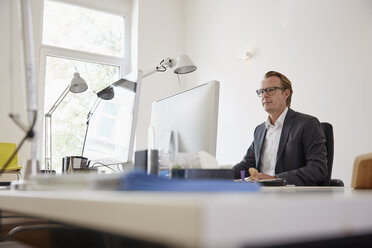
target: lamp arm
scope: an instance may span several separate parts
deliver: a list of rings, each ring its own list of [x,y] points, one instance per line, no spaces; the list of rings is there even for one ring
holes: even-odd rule
[[[160,66],[158,66],[152,69],[148,70],[144,72],[143,72],[142,76],[143,78],[148,76],[156,72],[162,72],[166,71],[166,68],[170,68],[174,67],[176,62],[175,59],[169,58],[165,58],[160,62]]]
[[[44,136],[45,140],[44,145],[45,143],[45,170],[49,173],[52,169],[52,115],[53,113],[63,100],[69,92],[69,86],[66,87],[66,88],[53,105],[50,109],[45,115],[45,129],[44,127],[45,134]]]
[[[167,68],[169,67],[171,68],[175,66],[176,62],[176,60],[172,58],[167,58],[163,59],[160,63],[160,65]]]
[[[98,97],[97,97],[92,107],[88,113],[87,117],[87,121],[86,124],[87,122],[87,126],[89,122],[97,108],[102,99]]]
[[[70,88],[69,84],[60,96],[52,106],[49,111],[45,114],[45,117],[50,116],[51,116],[56,109],[60,104],[69,92],[69,86]]]
[[[27,132],[29,127],[26,126],[20,119],[20,118],[19,114],[16,114],[10,113],[9,116],[17,126],[21,128],[24,132]]]
[[[50,172],[52,164],[52,156],[51,158],[52,150],[52,124],[51,115],[45,115],[45,126],[44,130],[45,132],[44,139],[45,139],[44,143],[45,147],[45,170],[46,172]]]
[[[158,67],[156,67],[150,70],[146,70],[148,71],[143,72],[142,76],[143,78],[155,73],[158,71]]]
[[[83,156],[84,152],[85,146],[86,141],[89,127],[90,120],[92,117],[94,113],[102,99],[98,97],[97,97],[94,103],[87,116],[86,129],[83,143],[81,156]]]
[[[86,130],[83,143],[81,156],[83,156],[85,147],[86,140],[89,127],[89,119],[86,124]]]

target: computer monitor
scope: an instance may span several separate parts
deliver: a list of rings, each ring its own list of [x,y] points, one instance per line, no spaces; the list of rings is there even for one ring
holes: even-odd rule
[[[153,102],[152,107],[151,125],[152,133],[150,139],[153,138],[152,142],[155,149],[167,152],[172,144],[172,140],[176,139],[175,146],[175,152],[188,153],[196,153],[202,150],[207,152],[214,156],[216,155],[217,130],[218,114],[219,92],[219,81],[211,81],[196,87],[162,99]]]
[[[108,87],[112,87],[114,91],[114,97],[109,100],[102,99],[89,121],[89,128],[87,131],[85,145],[83,151],[83,156],[88,158],[93,163],[101,163],[106,165],[115,164],[123,164],[132,161],[133,156],[135,132],[137,120],[139,99],[141,86],[141,72],[137,72],[126,76]]]

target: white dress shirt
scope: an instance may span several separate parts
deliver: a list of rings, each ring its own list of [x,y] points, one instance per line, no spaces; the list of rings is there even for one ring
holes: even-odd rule
[[[266,129],[267,129],[265,138],[261,154],[261,160],[260,167],[262,172],[272,176],[276,175],[275,174],[275,169],[277,157],[278,148],[281,134],[284,121],[286,115],[288,111],[288,107],[286,107],[282,114],[279,117],[273,126],[270,121],[269,116],[265,123]]]

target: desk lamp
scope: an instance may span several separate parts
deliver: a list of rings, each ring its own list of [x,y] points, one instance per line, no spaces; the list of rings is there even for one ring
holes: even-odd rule
[[[102,100],[109,100],[113,99],[115,95],[115,91],[114,88],[116,87],[120,87],[121,89],[125,89],[129,91],[136,92],[136,84],[133,82],[129,80],[123,78],[119,80],[108,86],[102,90],[97,93],[97,97],[92,107],[87,116],[86,129],[83,145],[82,152],[81,156],[84,156],[86,141],[88,133],[89,124],[92,117],[97,108],[101,101]]]
[[[45,115],[45,168],[46,172],[51,172],[52,170],[52,115],[53,113],[57,108],[70,91],[73,93],[81,93],[87,90],[88,87],[86,81],[82,78],[81,78],[79,73],[75,72],[73,78],[70,83],[57,100],[50,109]]]
[[[83,157],[85,145],[88,131],[90,120],[101,101],[102,100],[110,100],[114,98],[114,90],[112,85],[109,85],[109,86],[105,88],[97,93],[97,97],[92,107],[88,113],[87,117],[86,126],[86,131],[85,133],[82,151],[81,157],[82,155]]]

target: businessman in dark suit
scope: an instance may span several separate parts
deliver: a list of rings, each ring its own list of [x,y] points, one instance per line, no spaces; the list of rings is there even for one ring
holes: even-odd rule
[[[327,153],[325,144],[326,140],[321,128],[320,123],[316,117],[296,112],[289,108],[293,91],[291,82],[286,76],[278,72],[270,71],[265,74],[265,76],[261,84],[261,88],[256,91],[262,102],[264,108],[268,115],[267,121],[256,127],[254,134],[254,140],[250,146],[242,161],[233,167],[235,178],[240,178],[240,171],[245,170],[247,176],[249,167],[255,167],[259,172],[258,179],[266,179],[285,178],[288,184],[311,186],[324,185],[328,174],[327,165]]]

